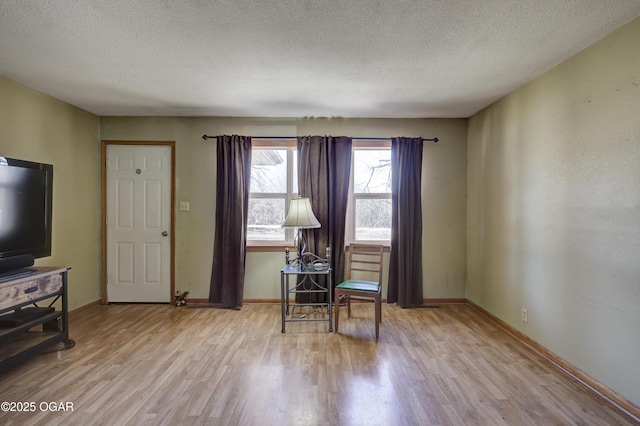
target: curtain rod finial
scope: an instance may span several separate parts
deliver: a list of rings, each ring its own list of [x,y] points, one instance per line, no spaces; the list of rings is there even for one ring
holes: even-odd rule
[[[203,141],[204,140],[208,140],[209,138],[206,134],[202,136]]]

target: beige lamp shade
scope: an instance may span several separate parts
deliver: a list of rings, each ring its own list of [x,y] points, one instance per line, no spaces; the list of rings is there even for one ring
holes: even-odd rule
[[[292,199],[290,205],[288,213],[284,223],[282,224],[282,228],[320,228],[321,225],[315,216],[312,210],[309,198],[299,198],[295,199]]]

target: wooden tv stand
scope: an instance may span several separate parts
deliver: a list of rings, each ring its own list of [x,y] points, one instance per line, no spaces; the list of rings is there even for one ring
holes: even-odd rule
[[[68,305],[67,296],[68,280],[67,276],[69,267],[31,267],[0,277],[0,372],[8,369],[48,347],[63,341],[66,349],[72,348],[76,343],[69,338],[68,325]],[[61,299],[61,310],[56,310],[53,306],[57,299]],[[46,306],[38,306],[39,302]]]

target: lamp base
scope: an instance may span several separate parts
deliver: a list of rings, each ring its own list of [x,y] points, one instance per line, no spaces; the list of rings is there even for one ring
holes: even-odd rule
[[[303,228],[298,228],[298,232],[296,234],[294,238],[294,246],[296,247],[297,255],[297,261],[302,271],[307,271],[313,268],[312,262],[305,258],[308,257],[308,253],[306,253],[307,242]]]
[[[303,229],[299,227],[294,238],[293,244],[297,251],[298,258],[302,260],[302,255],[305,253],[307,244]]]

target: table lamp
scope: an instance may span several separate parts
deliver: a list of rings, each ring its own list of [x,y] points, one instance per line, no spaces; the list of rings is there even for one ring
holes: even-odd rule
[[[298,228],[294,240],[294,244],[301,267],[303,267],[305,263],[303,258],[306,248],[306,240],[304,232],[304,229],[315,228],[320,228],[321,225],[315,216],[312,210],[309,198],[298,198],[290,200],[291,201],[288,213],[284,223],[282,224],[282,228]]]

